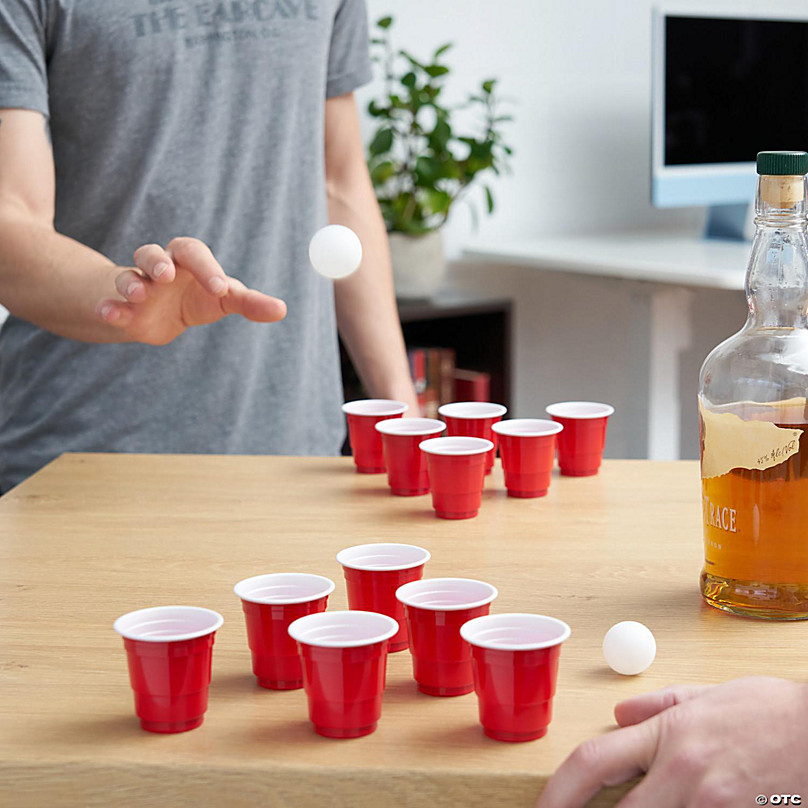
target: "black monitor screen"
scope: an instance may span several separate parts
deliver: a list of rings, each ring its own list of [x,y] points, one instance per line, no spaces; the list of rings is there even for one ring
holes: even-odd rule
[[[754,161],[757,152],[763,150],[808,150],[808,22],[760,20],[739,20],[668,16],[665,20],[665,165],[675,165]]]

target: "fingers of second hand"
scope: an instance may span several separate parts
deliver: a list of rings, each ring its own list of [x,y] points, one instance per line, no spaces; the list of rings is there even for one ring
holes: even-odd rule
[[[537,804],[537,808],[582,808],[603,787],[617,785],[647,771],[653,760],[657,744],[658,727],[655,722],[648,721],[640,725],[615,730],[581,744],[562,764],[546,785]]]
[[[712,687],[708,685],[675,685],[648,693],[632,697],[617,704],[614,711],[617,723],[622,727],[637,724],[672,707],[700,696]]]

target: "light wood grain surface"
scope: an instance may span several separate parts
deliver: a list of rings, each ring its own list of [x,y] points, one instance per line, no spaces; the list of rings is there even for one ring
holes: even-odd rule
[[[0,500],[0,802],[4,806],[55,805],[277,806],[295,808],[314,806],[532,806],[544,781],[581,740],[613,728],[612,706],[620,699],[676,682],[718,682],[746,674],[771,674],[805,680],[808,667],[806,624],[767,624],[724,615],[701,604],[697,583],[702,561],[699,474],[695,462],[607,461],[597,478],[554,478],[546,499],[507,499],[498,467],[488,482],[480,517],[460,523],[435,519],[428,497],[398,498],[388,494],[384,476],[356,475],[348,458],[66,455]],[[345,546],[368,541],[398,541],[424,545],[432,554],[427,576],[477,576],[501,591],[491,611],[530,611],[567,620],[574,632],[563,648],[553,724],[545,739],[513,746],[485,738],[477,722],[476,696],[437,699],[417,693],[408,651],[390,656],[383,717],[374,735],[345,742],[315,736],[307,720],[304,691],[271,692],[254,685],[240,604],[231,589],[240,578],[273,570],[324,573],[338,583],[329,608],[346,607],[344,580],[334,555]],[[121,638],[112,631],[112,620],[131,609],[173,603],[207,606],[222,613],[226,621],[216,637],[209,712],[201,729],[165,737],[143,732],[134,716]],[[640,677],[621,677],[605,668],[600,648],[606,629],[623,619],[642,620],[656,633],[657,662]],[[604,791],[593,805],[613,805],[626,789]]]

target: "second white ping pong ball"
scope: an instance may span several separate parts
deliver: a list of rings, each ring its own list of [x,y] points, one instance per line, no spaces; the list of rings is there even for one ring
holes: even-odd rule
[[[606,662],[615,672],[625,675],[635,675],[643,672],[651,665],[654,660],[656,652],[656,642],[653,634],[644,624],[634,621],[624,621],[613,625],[606,634],[603,643],[603,652]]]
[[[349,227],[334,224],[322,228],[315,233],[309,244],[309,257],[312,265],[319,274],[329,279],[338,279],[346,277],[355,271],[360,265],[362,258],[362,247],[358,236]]]

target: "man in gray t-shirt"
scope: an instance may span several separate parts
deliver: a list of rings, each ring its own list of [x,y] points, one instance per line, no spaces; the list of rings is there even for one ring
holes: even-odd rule
[[[104,451],[335,454],[343,441],[337,325],[371,396],[401,398],[416,407],[395,307],[386,238],[365,165],[353,89],[370,79],[364,0],[2,0],[0,7],[0,302],[12,313],[0,330],[0,491],[6,490],[64,451]],[[328,220],[353,227],[364,244],[364,263],[352,277],[333,283],[317,275],[307,262],[307,241]]]

